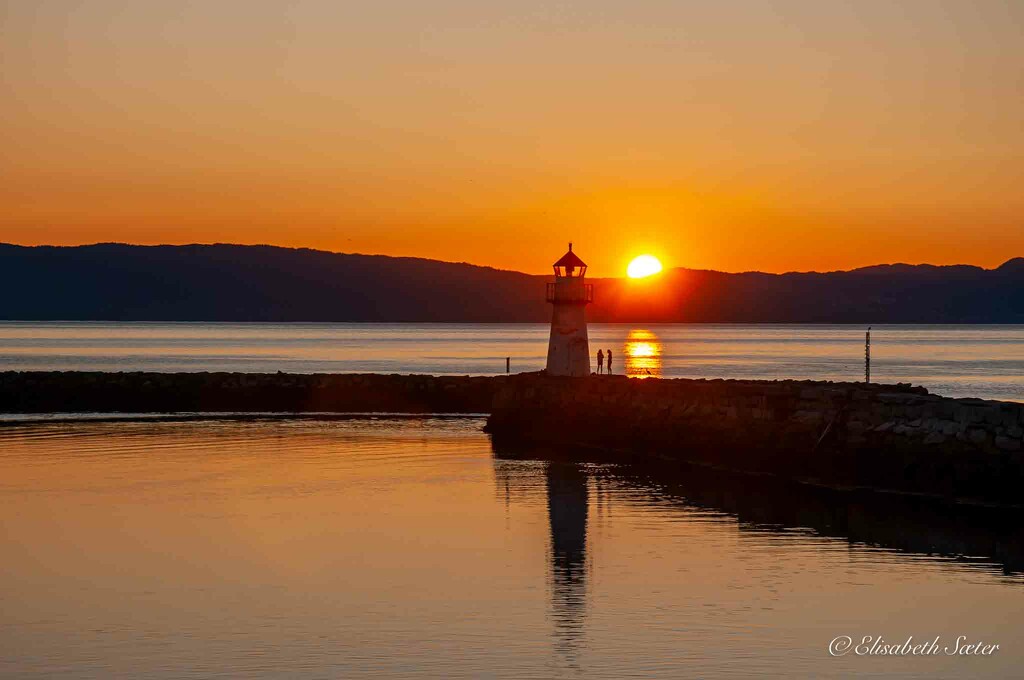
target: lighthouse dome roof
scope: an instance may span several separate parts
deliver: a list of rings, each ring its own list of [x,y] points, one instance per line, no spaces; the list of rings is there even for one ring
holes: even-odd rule
[[[569,243],[569,249],[567,253],[552,266],[557,267],[587,267],[586,263],[581,260],[572,250],[572,243]]]

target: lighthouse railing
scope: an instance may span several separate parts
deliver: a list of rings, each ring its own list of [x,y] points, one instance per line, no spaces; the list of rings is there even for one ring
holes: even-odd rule
[[[582,303],[584,304],[593,302],[593,284],[561,285],[554,283],[547,283],[546,294],[546,301],[550,303],[558,302],[569,303]]]

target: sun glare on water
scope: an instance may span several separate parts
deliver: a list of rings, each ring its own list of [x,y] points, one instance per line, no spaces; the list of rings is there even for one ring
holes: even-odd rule
[[[662,271],[662,265],[658,259],[650,255],[642,255],[633,259],[628,266],[627,271],[627,275],[631,278],[641,278],[653,275]]]

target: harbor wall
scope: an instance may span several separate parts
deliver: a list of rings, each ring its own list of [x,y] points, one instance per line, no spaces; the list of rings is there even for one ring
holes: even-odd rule
[[[82,372],[0,372],[0,413],[63,413],[296,412],[488,413],[495,394],[506,378],[500,377],[357,374]]]
[[[496,446],[544,447],[550,451],[598,450],[615,459],[655,458],[681,461],[746,473],[766,474],[836,487],[859,487],[1024,505],[1024,404],[939,397],[915,386],[801,381],[758,381],[667,379],[636,380],[613,375],[569,378],[530,374],[488,377],[364,374],[309,374],[33,372],[0,372],[0,413],[156,413],[211,412],[360,413],[365,412],[490,414],[486,427]]]
[[[613,453],[623,460],[656,456],[746,473],[767,474],[831,486],[882,489],[946,497],[1016,504],[1024,503],[1024,409],[1020,403],[944,398],[913,386],[797,381],[676,380],[630,380],[619,376],[574,380],[539,378],[510,380],[497,392],[487,427],[497,445],[545,446],[553,451],[586,448]]]

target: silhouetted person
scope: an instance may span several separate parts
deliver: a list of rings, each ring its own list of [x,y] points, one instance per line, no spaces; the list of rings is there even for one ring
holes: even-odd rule
[[[606,352],[607,370],[608,374],[612,374],[612,352],[609,348]]]
[[[604,355],[603,351],[599,349],[597,353],[598,370],[598,374],[603,373],[604,359]]]

